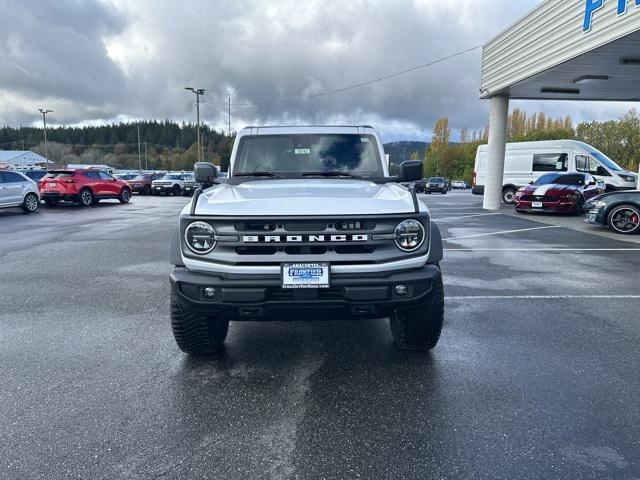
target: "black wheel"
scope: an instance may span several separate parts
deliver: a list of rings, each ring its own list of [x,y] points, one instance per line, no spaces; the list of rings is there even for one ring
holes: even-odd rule
[[[181,193],[181,187],[177,184],[172,187],[172,194],[175,196],[179,196]]]
[[[151,187],[148,185],[146,185],[143,190],[142,194],[145,195],[151,195],[152,193]]]
[[[438,276],[431,294],[427,301],[419,307],[408,310],[396,310],[389,320],[391,333],[396,345],[403,350],[424,351],[433,349],[437,344],[440,337],[444,321],[444,294],[442,278]]]
[[[505,188],[502,193],[502,199],[504,203],[510,204],[514,203],[516,192],[517,191],[513,188],[509,187],[510,188]]]
[[[93,194],[89,189],[86,188],[81,190],[79,195],[78,202],[81,207],[86,207],[90,206],[95,203],[95,198]]]
[[[174,337],[179,348],[184,352],[193,355],[205,355],[219,352],[222,348],[227,335],[229,322],[215,317],[209,317],[192,313],[184,309],[176,293],[172,290],[170,299],[171,317],[171,323]]]
[[[621,205],[612,209],[607,218],[607,224],[617,233],[628,235],[640,232],[640,207],[632,205]]]
[[[27,214],[35,212],[38,208],[40,202],[38,196],[34,193],[29,193],[25,196],[22,207],[23,211]]]
[[[442,192],[443,195],[446,195],[447,194],[447,190],[445,188]]]
[[[578,216],[582,215],[583,211],[584,203],[585,202],[583,197],[579,197],[576,202],[576,204],[572,213],[574,216]]]
[[[121,191],[117,199],[121,202],[119,203],[125,204],[129,202],[131,198],[131,191],[130,189],[125,187]]]
[[[50,207],[54,207],[58,205],[60,200],[51,198],[46,198],[45,200],[44,198],[45,206]]]

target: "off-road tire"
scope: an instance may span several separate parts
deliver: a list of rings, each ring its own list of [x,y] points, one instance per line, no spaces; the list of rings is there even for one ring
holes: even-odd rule
[[[177,184],[172,187],[172,192],[173,196],[177,196],[181,195],[182,191],[181,187]]]
[[[401,350],[420,351],[427,351],[435,348],[439,340],[444,322],[444,294],[442,277],[438,276],[434,283],[433,289],[428,299],[420,307],[406,310],[397,310],[389,319],[391,333],[395,343]]]
[[[80,192],[78,196],[78,204],[82,207],[88,207],[94,204],[95,200],[95,197],[92,192],[87,188],[83,188]]]
[[[148,185],[146,185],[143,190],[142,195],[150,195],[152,194],[152,190],[150,186]]]
[[[125,187],[124,189],[123,187],[118,197],[118,199],[120,203],[125,204],[129,202],[131,198],[131,191],[130,189]]]
[[[179,348],[184,352],[191,355],[209,355],[221,351],[228,332],[229,321],[214,317],[209,317],[192,313],[184,309],[176,293],[172,290],[170,300],[171,318],[171,322],[174,338]]]
[[[28,193],[24,198],[22,206],[22,210],[27,214],[35,212],[38,208],[40,202],[39,201],[38,196],[34,193]]]

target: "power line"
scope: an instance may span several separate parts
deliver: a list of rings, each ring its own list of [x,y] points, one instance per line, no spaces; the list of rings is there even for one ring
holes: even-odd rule
[[[478,45],[471,48],[456,52],[447,56],[443,57],[421,65],[416,66],[400,71],[348,86],[315,94],[304,96],[293,97],[248,103],[232,103],[231,106],[258,106],[271,104],[300,102],[316,98],[344,92],[370,85],[393,78],[400,76],[444,62],[451,59],[482,48],[482,45]],[[211,102],[217,105],[226,105],[228,102]]]

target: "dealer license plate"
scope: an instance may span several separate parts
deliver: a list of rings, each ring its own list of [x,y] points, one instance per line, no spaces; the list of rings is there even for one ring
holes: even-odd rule
[[[303,264],[282,264],[282,288],[287,289],[310,289],[329,288],[330,284],[330,264],[326,263],[305,263]]]
[[[54,187],[58,184],[55,182],[50,182],[47,184],[51,187]]]
[[[543,202],[532,202],[532,208],[543,208]]]
[[[159,186],[156,186],[155,188],[156,190],[160,190],[163,188]]]

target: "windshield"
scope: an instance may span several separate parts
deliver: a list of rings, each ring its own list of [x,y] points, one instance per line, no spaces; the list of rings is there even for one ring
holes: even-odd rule
[[[338,172],[373,177],[383,177],[384,175],[375,137],[368,135],[344,134],[291,134],[287,135],[272,135],[246,136],[241,139],[236,156],[237,161],[233,169],[233,175],[263,172],[276,173],[283,176],[299,176],[306,173]]]
[[[176,174],[172,174],[174,175],[165,175],[163,178],[163,179],[168,180],[180,180],[183,178],[182,175]]]
[[[623,171],[624,169],[619,166],[612,160],[602,153],[596,150],[589,153],[602,164],[608,168],[614,171]]]
[[[444,181],[444,179],[440,177],[432,177],[430,180],[430,182],[435,183],[443,183]]]

